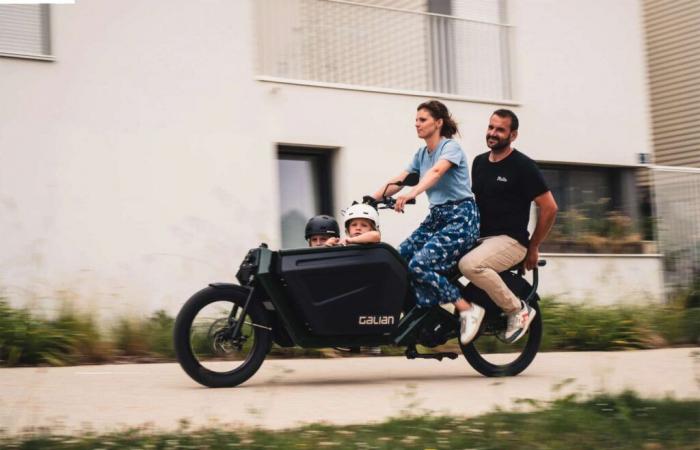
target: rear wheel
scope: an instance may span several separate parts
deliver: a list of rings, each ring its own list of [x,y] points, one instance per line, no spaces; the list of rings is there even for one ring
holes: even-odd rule
[[[510,344],[503,341],[494,330],[485,329],[474,341],[465,346],[460,344],[463,354],[471,366],[481,374],[490,377],[513,376],[517,375],[527,368],[534,359],[539,349],[542,336],[542,318],[537,302],[533,302],[529,305],[536,310],[536,314],[531,323],[527,334],[515,343]]]
[[[260,302],[252,300],[248,308],[247,313],[243,316],[243,309],[247,296],[247,291],[237,287],[208,287],[194,294],[185,304],[176,318],[174,329],[174,344],[177,358],[181,366],[190,377],[202,385],[210,387],[231,387],[242,383],[252,376],[260,367],[270,348],[272,339],[269,317]],[[238,333],[233,335],[237,324],[241,324]]]

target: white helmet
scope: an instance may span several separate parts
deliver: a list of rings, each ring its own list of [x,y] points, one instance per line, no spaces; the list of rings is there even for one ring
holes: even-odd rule
[[[361,218],[367,219],[373,222],[377,230],[379,230],[379,215],[377,210],[373,207],[367,204],[361,203],[354,204],[344,211],[344,225],[347,230],[349,222],[354,219]]]

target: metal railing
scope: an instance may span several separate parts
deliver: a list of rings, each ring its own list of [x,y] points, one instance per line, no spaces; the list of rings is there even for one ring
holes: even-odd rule
[[[51,50],[49,5],[18,4],[20,5],[0,5],[0,56],[36,59],[52,60]]]
[[[512,101],[510,54],[512,26],[504,24],[460,18],[421,11],[411,11],[339,0],[258,0],[257,4],[258,76],[290,80],[405,91],[442,93],[479,99]]]
[[[694,168],[651,166],[654,186],[654,203],[659,247],[664,256],[664,275],[666,286],[669,291],[688,288],[700,282],[700,169]]]

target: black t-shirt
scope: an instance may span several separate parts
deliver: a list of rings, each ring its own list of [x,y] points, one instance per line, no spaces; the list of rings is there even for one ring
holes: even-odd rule
[[[489,161],[489,152],[478,155],[474,160],[472,166],[472,189],[475,195],[481,221],[480,232],[481,237],[485,237],[505,234],[515,239],[527,248],[529,237],[527,227],[529,220],[530,206],[533,199],[549,190],[541,172],[534,161],[519,151],[513,149],[512,153],[504,159],[495,163]]]

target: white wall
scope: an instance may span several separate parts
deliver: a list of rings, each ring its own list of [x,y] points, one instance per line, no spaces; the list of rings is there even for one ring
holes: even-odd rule
[[[539,270],[540,276],[540,287],[538,291],[540,296],[552,296],[560,301],[598,305],[610,305],[619,303],[632,304],[642,304],[661,301],[664,297],[664,286],[662,274],[663,261],[661,255],[604,255],[542,254],[541,258],[546,259],[547,265]]]
[[[275,153],[277,143],[340,147],[335,166],[336,211],[403,169],[419,145],[413,127],[415,109],[421,97],[318,88],[254,81],[254,30],[252,1],[93,1],[52,7],[52,40],[56,63],[0,58],[0,237],[0,288],[11,298],[22,302],[32,298],[53,308],[57,290],[66,290],[78,303],[110,312],[165,307],[173,312],[188,295],[211,281],[229,281],[246,250],[262,241],[279,246],[278,199]],[[632,165],[635,154],[648,148],[647,119],[637,2],[541,1],[511,3],[511,22],[516,24],[516,76],[522,124],[519,148],[537,159]],[[461,141],[470,158],[484,150],[483,137],[489,113],[499,105],[447,101],[462,129]],[[405,215],[382,212],[384,239],[395,246],[418,224],[428,209],[424,198]]]
[[[181,302],[183,297],[213,279],[230,279],[246,246],[263,240],[275,243],[278,235],[274,162],[271,146],[260,135],[259,85],[253,81],[252,29],[250,2],[187,2],[94,1],[52,7],[54,63],[9,59],[0,59],[0,160],[0,228],[3,241],[0,262],[0,284],[14,298],[28,292],[44,297],[59,289],[73,290],[82,302],[150,308]]]
[[[523,104],[518,109],[523,127],[519,146],[537,160],[579,162],[583,163],[632,165],[637,163],[636,153],[651,152],[651,137],[641,2],[634,0],[541,0],[511,1],[509,5],[509,21],[517,26],[514,39],[515,95]]]

